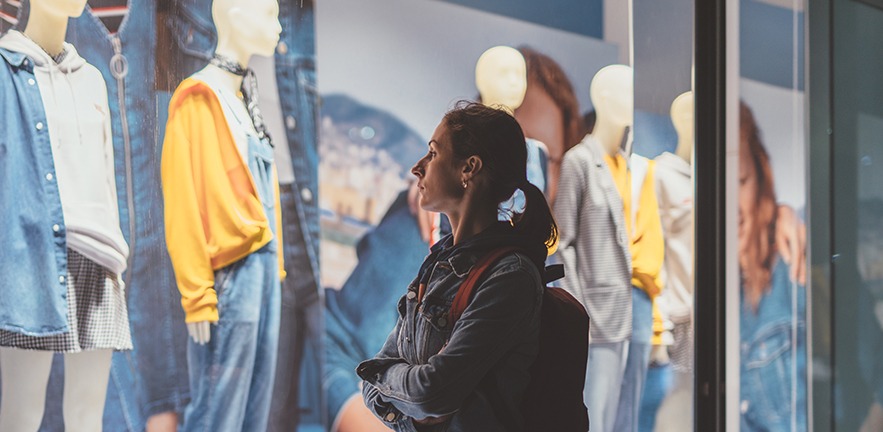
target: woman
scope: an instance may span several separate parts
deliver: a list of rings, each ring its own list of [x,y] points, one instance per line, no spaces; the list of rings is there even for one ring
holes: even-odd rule
[[[806,420],[806,384],[805,289],[789,277],[789,267],[783,259],[776,241],[776,227],[778,215],[773,176],[769,157],[760,140],[760,134],[751,111],[743,102],[740,106],[739,221],[738,236],[741,285],[740,336],[741,342],[740,406],[742,431],[772,431],[805,430]]]
[[[548,250],[557,240],[557,228],[541,191],[526,180],[526,150],[524,134],[515,119],[504,111],[473,103],[461,103],[444,117],[430,140],[428,153],[412,168],[420,191],[420,205],[424,210],[444,213],[451,221],[452,233],[435,244],[404,296],[398,301],[399,321],[379,353],[356,369],[363,380],[363,397],[368,408],[390,427],[398,431],[446,430],[451,431],[519,431],[524,429],[520,407],[529,379],[528,370],[537,354],[542,292],[541,273]],[[489,268],[460,319],[448,323],[448,312],[458,289],[475,262],[490,251],[512,245],[521,251],[505,256]],[[505,222],[497,222],[497,208],[519,188],[526,195],[526,209]]]

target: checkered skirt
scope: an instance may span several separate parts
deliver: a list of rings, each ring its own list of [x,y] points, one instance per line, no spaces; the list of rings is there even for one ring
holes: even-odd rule
[[[673,369],[678,372],[688,373],[693,371],[694,353],[694,339],[693,324],[690,320],[685,322],[675,324],[672,331],[674,339],[674,343],[669,349]]]
[[[0,330],[0,346],[23,349],[69,353],[101,349],[127,350],[132,348],[132,344],[124,288],[115,274],[73,250],[67,249],[68,268],[67,283],[68,317],[70,332],[48,336],[30,336],[4,330]]]

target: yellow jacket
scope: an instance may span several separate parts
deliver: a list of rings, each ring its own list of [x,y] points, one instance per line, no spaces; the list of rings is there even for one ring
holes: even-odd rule
[[[273,233],[250,172],[237,147],[216,94],[203,82],[192,78],[184,81],[178,86],[171,100],[162,153],[161,172],[163,193],[166,243],[173,266],[187,322],[218,321],[217,296],[214,286],[214,272],[241,259],[263,247],[273,239]],[[275,194],[275,213],[280,277],[284,277],[281,210],[277,180]]]
[[[632,284],[644,290],[653,300],[662,290],[661,272],[664,256],[664,241],[656,196],[654,175],[655,171],[655,161],[649,161],[647,171],[642,184],[638,206],[633,226],[631,214],[632,210],[631,175],[625,159],[620,153],[613,157],[605,155],[605,160],[610,168],[616,187],[619,192],[623,202],[627,234],[630,239],[630,249],[632,257]]]

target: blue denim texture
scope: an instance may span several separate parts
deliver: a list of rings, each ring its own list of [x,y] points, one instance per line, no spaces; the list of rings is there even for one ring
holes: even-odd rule
[[[462,317],[453,324],[447,319],[454,297],[469,271],[488,249],[470,248],[464,244],[454,248],[452,238],[448,236],[435,245],[406,293],[398,302],[399,320],[378,354],[359,365],[357,372],[363,379],[363,397],[367,406],[389,427],[398,431],[416,431],[414,419],[452,415],[448,419],[429,430],[466,431],[517,431],[523,428],[520,411],[529,377],[528,370],[538,351],[540,310],[543,285],[535,264],[522,254],[513,254],[503,258],[486,271],[488,275],[476,290]],[[515,237],[501,228],[501,233],[484,247],[501,247],[503,238]],[[419,281],[426,285],[424,298],[418,302]],[[497,227],[512,227],[501,222]]]
[[[673,377],[673,372],[671,363],[659,365],[651,365],[648,369],[647,376],[641,401],[638,424],[638,432],[654,432],[657,414],[662,403],[665,398],[669,393],[672,387]],[[690,415],[689,411],[682,413],[682,415]]]
[[[770,290],[761,299],[756,311],[752,310],[743,297],[740,315],[740,406],[741,410],[740,431],[804,431],[807,423],[806,328],[805,317],[806,297],[805,288],[790,281],[788,266],[778,258],[771,277]]]
[[[586,377],[585,399],[589,412],[591,431],[596,432],[613,432],[616,418],[629,346],[628,340],[623,342],[601,343],[590,342],[589,355]]]
[[[649,362],[651,347],[653,317],[652,308],[652,301],[642,289],[633,286],[632,293],[633,314],[632,319],[632,333],[629,345],[626,364],[614,428],[615,431],[621,431],[625,432],[638,430],[638,418]]]
[[[281,296],[276,239],[261,249],[230,265],[215,272],[215,288],[218,294],[219,321],[211,326],[211,338],[207,344],[201,345],[189,339],[187,347],[192,402],[186,408],[183,431],[262,431],[267,429],[276,365],[276,357],[278,345]],[[273,150],[269,143],[249,134],[247,162],[271,227],[275,232],[275,189],[273,171]]]
[[[167,96],[156,91],[156,0],[130,0],[128,16],[114,37],[89,8],[79,18],[70,20],[67,39],[77,47],[83,57],[100,70],[107,83],[111,111],[121,228],[131,248],[129,268],[123,276],[127,283],[129,315],[134,348],[131,353],[114,353],[104,422],[106,428],[125,426],[122,430],[141,431],[149,415],[168,411],[182,411],[188,399],[184,317],[169,257],[165,246],[162,193],[159,172],[163,121],[167,111]],[[115,39],[119,42],[119,53],[124,60],[116,60]],[[124,62],[126,69],[123,75],[118,68]]]
[[[40,93],[33,71],[33,62],[22,54],[0,49],[0,117],[4,120],[0,131],[0,186],[0,217],[3,227],[0,231],[0,273],[4,275],[4,281],[0,289],[0,328],[35,336],[57,334],[68,331],[66,289],[65,276],[67,272],[66,246],[62,208],[57,184],[47,122]],[[54,223],[60,227],[57,233],[53,231]]]
[[[359,241],[356,248],[358,264],[340,290],[330,290],[326,291],[325,332],[325,361],[322,386],[327,399],[326,424],[331,425],[345,402],[359,391],[360,378],[356,375],[355,370],[359,363],[379,352],[398,319],[396,304],[403,287],[407,287],[413,275],[404,269],[418,268],[429,250],[429,245],[422,240],[416,218],[411,214],[407,200],[407,192],[401,192],[379,224]],[[395,265],[389,265],[390,256],[395,256]]]

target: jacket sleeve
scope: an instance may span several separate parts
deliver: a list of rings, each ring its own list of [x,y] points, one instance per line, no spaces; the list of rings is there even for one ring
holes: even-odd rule
[[[427,364],[413,365],[394,359],[376,358],[360,365],[358,372],[367,382],[376,388],[382,402],[390,404],[406,416],[419,419],[444,416],[456,412],[482,379],[499,360],[510,353],[513,347],[523,342],[526,337],[537,336],[539,327],[539,307],[541,303],[542,288],[538,273],[526,270],[529,263],[519,256],[521,265],[499,269],[477,288],[474,298],[454,326],[450,339],[441,352],[429,358]]]
[[[204,209],[200,209],[198,196],[203,189],[202,183],[204,178],[201,150],[211,135],[200,131],[214,130],[215,126],[207,101],[204,96],[195,93],[185,96],[180,102],[172,101],[162,152],[161,167],[166,243],[182,298],[182,305],[186,315],[186,322],[218,321],[217,296],[214,287],[214,276],[202,216]]]
[[[559,229],[559,241],[557,253],[565,267],[565,276],[560,285],[577,298],[580,299],[577,274],[579,274],[577,267],[578,260],[576,246],[579,236],[589,234],[579,232],[579,220],[584,198],[586,192],[587,176],[576,151],[570,151],[565,154],[562,164],[558,189],[554,204],[554,215]]]
[[[632,259],[633,273],[632,283],[641,288],[652,298],[658,295],[663,288],[661,277],[664,255],[664,241],[655,186],[655,162],[650,160],[647,172],[642,185],[639,202],[632,205],[638,205],[636,217],[635,233],[632,238]]]

